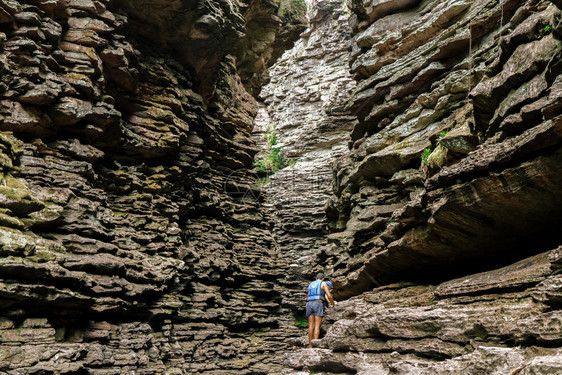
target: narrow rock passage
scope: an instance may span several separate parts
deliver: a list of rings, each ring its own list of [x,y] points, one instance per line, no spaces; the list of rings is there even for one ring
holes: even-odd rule
[[[341,304],[327,311],[321,340],[314,342],[315,349],[305,349],[305,330],[285,357],[285,374],[539,374],[562,373],[562,316],[560,310],[560,232],[562,184],[560,167],[562,80],[561,9],[552,1],[389,1],[350,1],[350,15],[335,2],[321,0],[312,7],[311,26],[270,71],[271,80],[261,93],[263,104],[254,129],[255,137],[275,133],[277,147],[297,162],[271,175],[264,191],[273,226],[276,245],[292,265],[282,284],[288,291],[283,298],[297,320],[303,316],[305,288],[316,272],[323,271],[336,283],[335,295]],[[352,32],[348,51],[339,50],[341,43],[330,44],[334,35],[343,35],[341,8]],[[353,76],[329,74],[333,63],[348,64]],[[311,173],[328,182],[318,195]],[[337,91],[337,101],[329,99]]]
[[[0,0],[0,374],[184,375],[439,374],[525,375],[562,374],[562,209],[562,5],[560,0],[290,0]],[[304,296],[308,281],[321,270],[334,282],[338,306],[327,311],[320,340],[310,350],[305,347]]]
[[[258,142],[267,134],[276,134],[276,147],[280,147],[289,166],[271,175],[263,188],[266,199],[264,203],[269,213],[277,248],[283,254],[284,262],[289,265],[288,273],[281,283],[284,290],[283,304],[288,306],[296,316],[302,316],[302,302],[306,296],[303,286],[319,269],[316,259],[316,254],[328,247],[328,230],[325,219],[325,207],[333,192],[333,177],[338,161],[348,153],[349,132],[356,121],[355,117],[344,108],[355,85],[349,72],[350,52],[350,13],[345,4],[339,1],[322,1],[312,8],[308,16],[310,25],[291,49],[287,51],[269,70],[271,78],[260,94],[261,102],[253,133]],[[265,150],[256,156],[257,159],[270,157],[271,151]]]

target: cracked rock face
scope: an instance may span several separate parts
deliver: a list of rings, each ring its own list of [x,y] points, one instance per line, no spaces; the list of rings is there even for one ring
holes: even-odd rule
[[[315,254],[329,246],[326,235],[328,234],[324,218],[325,207],[331,195],[337,159],[347,154],[348,134],[356,119],[344,107],[355,84],[349,72],[350,45],[349,12],[345,5],[338,1],[323,1],[311,7],[308,14],[310,25],[303,33],[292,49],[288,50],[270,69],[271,80],[261,91],[262,106],[259,111],[254,132],[258,142],[267,134],[275,133],[277,146],[281,148],[285,159],[292,161],[291,165],[269,176],[269,183],[263,188],[266,198],[265,204],[271,219],[276,245],[291,266],[282,284],[285,288],[284,303],[289,304],[297,317],[302,317],[302,302],[306,296],[306,285],[317,272],[322,271],[315,262]],[[256,158],[267,157],[267,151],[262,151]]]
[[[273,287],[283,275],[284,262],[273,247],[267,219],[258,199],[245,199],[237,193],[256,189],[249,169],[256,150],[249,134],[257,107],[238,73],[238,64],[252,65],[250,60],[289,42],[290,36],[270,37],[245,61],[234,56],[245,37],[244,16],[251,3],[240,5],[229,2],[69,0],[0,1],[0,11],[0,372],[8,374],[57,373],[123,374],[262,373],[281,367],[279,353],[286,345],[281,338],[296,329],[280,304],[282,295]],[[261,4],[263,23],[276,32],[289,22],[277,16],[278,4]],[[243,74],[262,76],[265,64]]]
[[[382,283],[400,279],[406,274],[443,280],[470,270],[476,271],[512,261],[557,245],[556,224],[560,219],[560,161],[561,92],[560,81],[562,45],[559,38],[560,9],[548,1],[510,2],[464,1],[431,2],[431,1],[352,2],[354,14],[354,48],[351,66],[358,84],[348,103],[348,108],[360,118],[351,132],[351,162],[339,170],[335,196],[327,211],[332,240],[336,245],[318,256],[338,278],[342,297],[353,295]]]
[[[558,230],[561,215],[562,57],[560,1],[349,0],[350,13],[340,1],[318,1],[311,5],[308,30],[291,2],[262,1],[0,0],[0,372],[8,374],[274,374],[347,373],[370,374],[550,374],[561,373],[561,251]],[[322,337],[312,350],[287,350],[302,340],[298,320],[308,277],[320,269],[334,278],[339,306],[327,312]],[[257,138],[272,122],[286,155],[297,163],[273,175],[265,190],[257,186],[251,170],[257,151],[251,132],[257,115]],[[302,30],[301,40],[280,58]]]
[[[562,43],[560,38],[562,11],[558,2],[542,1],[349,1],[353,34],[351,69],[357,84],[346,106],[358,119],[350,134],[349,152],[338,171],[334,195],[326,210],[332,246],[324,246],[314,262],[336,277],[335,296],[341,303],[327,311],[322,338],[313,342],[314,349],[300,349],[307,339],[292,340],[297,347],[285,355],[285,374],[535,374],[561,373],[560,237],[557,230],[562,183],[560,179]]]

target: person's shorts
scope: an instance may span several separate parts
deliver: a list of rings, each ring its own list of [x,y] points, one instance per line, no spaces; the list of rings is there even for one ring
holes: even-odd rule
[[[314,300],[316,301],[311,301],[307,302],[306,307],[306,316],[308,317],[311,315],[322,317],[323,315],[324,306],[324,302],[320,300]]]

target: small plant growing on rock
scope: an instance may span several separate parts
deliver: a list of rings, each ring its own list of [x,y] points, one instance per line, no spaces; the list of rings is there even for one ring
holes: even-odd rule
[[[254,162],[255,170],[258,171],[270,172],[274,173],[286,166],[283,150],[281,146],[277,146],[276,133],[274,129],[273,131],[266,133],[264,136],[267,142],[266,144],[267,150],[267,155],[260,159]]]
[[[267,186],[269,184],[270,180],[269,176],[266,176],[262,178],[259,178],[256,180],[256,184],[259,186]]]
[[[546,26],[542,27],[539,31],[539,38],[541,38],[551,33],[552,29],[550,25],[548,23]]]
[[[424,150],[421,155],[422,165],[423,169],[427,171],[427,166],[428,168],[431,161],[430,157],[434,151],[439,151],[441,151],[444,157],[446,158],[446,153],[447,149],[442,143],[442,139],[448,134],[448,130],[442,130],[439,135],[435,141],[435,146],[437,147],[433,151],[432,147],[429,147]]]
[[[442,145],[441,142],[441,141],[448,133],[449,132],[444,130],[442,131],[441,131],[436,141],[437,145]]]
[[[295,14],[300,15],[306,13],[306,4],[304,0],[292,0],[291,3],[293,9],[295,13]]]
[[[424,150],[421,156],[422,162],[423,164],[427,165],[428,163],[428,158],[432,151],[430,147],[429,147],[425,149]]]
[[[303,328],[308,328],[308,320],[306,319],[295,319],[294,323],[296,327]]]
[[[266,155],[254,162],[254,170],[257,172],[264,172],[270,175],[275,173],[279,170],[295,164],[294,161],[286,158],[282,147],[277,144],[277,132],[271,125],[268,130],[264,135],[266,142]],[[266,186],[269,182],[269,176],[257,180],[257,184],[260,186]]]
[[[306,17],[307,7],[305,0],[279,0],[279,6],[278,15],[287,18],[291,19],[292,22],[302,23],[306,21]]]

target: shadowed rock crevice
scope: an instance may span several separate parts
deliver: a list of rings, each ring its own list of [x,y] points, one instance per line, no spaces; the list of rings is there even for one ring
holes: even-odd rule
[[[236,57],[236,72],[252,95],[257,94],[267,79],[267,69],[281,54],[285,49],[289,48],[298,35],[306,26],[306,20],[301,8],[285,7],[281,10],[279,2],[269,1],[243,1],[236,5],[229,2],[217,1],[200,2],[196,1],[181,1],[170,3],[163,1],[139,1],[118,0],[115,5],[117,9],[122,8],[130,18],[129,31],[128,35],[134,38],[142,37],[153,42],[157,49],[175,57],[183,63],[187,63],[192,71],[198,91],[207,103],[212,97],[218,73],[224,57],[230,54]]]
[[[356,119],[344,106],[354,86],[349,70],[350,33],[349,26],[349,12],[344,3],[337,1],[322,1],[310,6],[308,16],[310,23],[292,49],[286,51],[270,70],[271,81],[260,92],[261,101],[254,129],[255,142],[263,147],[256,160],[271,157],[272,153],[267,147],[267,137],[274,137],[277,149],[282,155],[286,167],[275,172],[267,170],[257,172],[268,176],[263,188],[265,198],[264,207],[269,213],[276,247],[290,266],[280,284],[283,288],[283,302],[292,312],[297,320],[303,314],[302,307],[306,294],[305,285],[322,268],[315,260],[316,254],[329,246],[327,239],[328,232],[325,220],[325,206],[331,194],[336,160],[347,154],[348,134]]]

